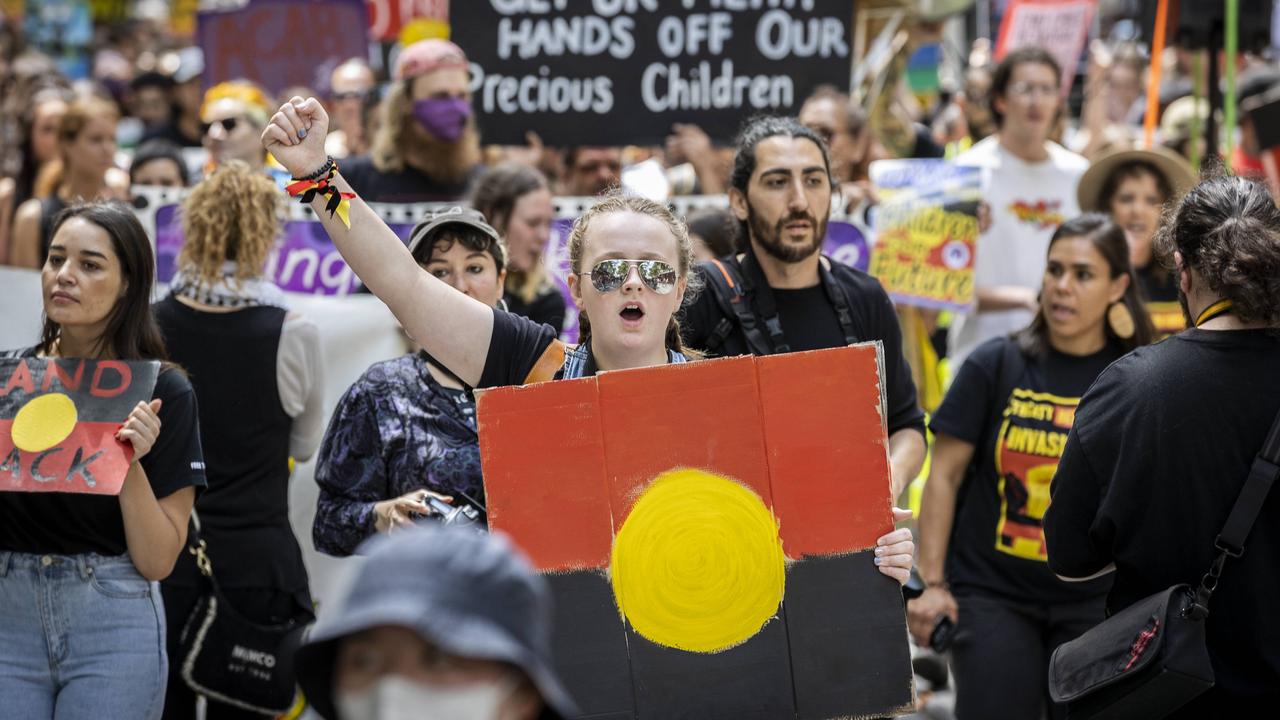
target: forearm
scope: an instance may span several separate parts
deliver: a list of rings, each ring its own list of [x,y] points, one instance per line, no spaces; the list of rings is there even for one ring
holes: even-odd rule
[[[891,487],[892,497],[896,501],[905,489],[919,473],[923,465],[926,449],[926,444],[923,436],[916,428],[904,428],[893,433],[889,438],[889,450],[891,473]]]
[[[119,497],[127,550],[138,572],[150,580],[161,580],[169,575],[186,541],[187,525],[194,496],[194,489],[184,489],[174,495],[185,494],[170,503],[172,507],[168,513],[155,496],[145,471],[138,462],[133,462],[130,467]]]
[[[374,507],[376,500],[364,501],[335,495],[322,489],[318,500],[312,535],[315,548],[325,554],[337,557],[351,556],[360,544],[375,533],[375,518]]]
[[[1012,310],[1035,310],[1038,303],[1038,298],[1035,290],[1021,286],[994,286],[977,288],[975,292],[978,312],[988,312]]]
[[[370,207],[358,197],[351,200],[349,229],[336,214],[325,211],[326,197],[318,195],[311,203],[317,216],[346,262],[375,295],[387,305],[411,337],[469,384],[477,384],[483,370],[493,326],[492,308],[459,292],[424,271],[417,265],[407,247]],[[337,173],[332,182],[343,192],[351,192],[351,187]]]
[[[917,565],[921,578],[929,585],[940,585],[945,580],[945,563],[951,532],[954,524],[958,483],[940,473],[932,472],[924,487],[917,527],[917,542],[918,550]]]

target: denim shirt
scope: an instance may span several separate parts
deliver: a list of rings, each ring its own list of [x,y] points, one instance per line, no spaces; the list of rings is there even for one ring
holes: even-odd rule
[[[416,353],[373,365],[348,389],[335,410],[320,449],[315,478],[320,490],[312,537],[317,549],[329,555],[349,556],[361,542],[375,533],[374,504],[423,488],[462,500],[464,494],[484,503],[474,399],[464,391],[442,387],[430,373],[424,355]]]

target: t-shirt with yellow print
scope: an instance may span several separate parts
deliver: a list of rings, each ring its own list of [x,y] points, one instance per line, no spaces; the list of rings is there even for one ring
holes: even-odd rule
[[[1071,356],[1049,349],[1042,358],[1007,349],[1013,340],[1004,336],[982,343],[966,360],[932,420],[930,429],[974,444],[975,451],[957,500],[956,515],[946,563],[946,578],[956,592],[977,590],[1014,599],[1051,603],[1076,601],[1106,593],[1110,581],[1104,579],[1083,583],[1065,583],[1048,570],[1042,520],[1050,501],[1049,486],[1066,442],[1079,399],[1094,380],[1122,352],[1113,346],[1087,356]]]

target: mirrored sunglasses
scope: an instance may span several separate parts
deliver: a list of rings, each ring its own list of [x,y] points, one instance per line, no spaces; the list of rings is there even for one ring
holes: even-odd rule
[[[599,262],[591,271],[590,276],[593,285],[598,291],[605,293],[617,290],[625,283],[632,267],[637,268],[640,279],[650,290],[663,295],[671,293],[676,288],[677,276],[675,268],[666,262],[655,260],[635,260],[613,259]]]

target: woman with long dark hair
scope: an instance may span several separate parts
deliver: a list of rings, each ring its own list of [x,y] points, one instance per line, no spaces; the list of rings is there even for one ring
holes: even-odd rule
[[[0,692],[6,717],[42,718],[61,717],[159,718],[163,701],[166,669],[164,613],[157,581],[168,575],[183,547],[196,488],[205,484],[194,394],[183,372],[166,363],[161,367],[151,403],[138,403],[115,436],[132,445],[134,455],[119,497],[62,493],[0,492]],[[155,263],[149,239],[131,210],[120,203],[72,207],[57,218],[42,276],[45,321],[38,345],[7,354],[11,357],[86,358],[100,360],[165,360],[166,352],[150,306]]]
[[[1104,581],[1074,585],[1058,580],[1048,568],[1041,522],[1049,500],[1049,486],[1081,395],[1112,361],[1152,340],[1153,331],[1133,278],[1124,231],[1101,215],[1091,213],[1065,222],[1051,237],[1038,310],[1030,326],[1010,336],[995,338],[979,346],[966,360],[932,421],[935,443],[920,513],[919,571],[929,588],[909,605],[909,625],[920,646],[928,646],[940,621],[955,624],[951,663],[956,680],[957,718],[1040,718],[1048,705],[1051,718],[1062,717],[1062,709],[1048,703],[1047,662],[1055,646],[1077,636],[1103,619]],[[992,667],[1000,667],[1001,682],[991,683]]]
[[[1051,569],[1066,578],[1085,578],[1109,573],[1113,583],[1106,607],[1113,614],[1176,583],[1198,584],[1218,556],[1217,539],[1280,408],[1280,211],[1264,185],[1236,177],[1219,177],[1202,183],[1188,193],[1157,237],[1157,248],[1172,264],[1190,329],[1119,360],[1102,374],[1082,399],[1052,487],[1052,504],[1044,522]],[[1170,718],[1266,717],[1280,704],[1280,625],[1274,602],[1280,595],[1280,489],[1272,486],[1245,541],[1243,555],[1227,558],[1210,603],[1204,630],[1216,684]]]

